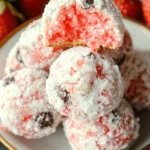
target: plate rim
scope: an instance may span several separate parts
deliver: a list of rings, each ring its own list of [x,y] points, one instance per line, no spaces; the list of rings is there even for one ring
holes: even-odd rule
[[[12,37],[19,31],[29,24],[31,22],[34,20],[39,19],[41,16],[42,15],[35,17],[27,21],[20,25],[6,36],[0,43],[0,48],[4,46],[6,42],[12,38],[10,37]],[[0,142],[10,150],[18,150],[9,142],[1,135],[0,136]],[[143,28],[144,29],[146,29],[150,34],[150,30],[147,26],[140,22],[134,19],[128,17],[124,17],[123,19],[133,22],[136,24],[137,24]]]

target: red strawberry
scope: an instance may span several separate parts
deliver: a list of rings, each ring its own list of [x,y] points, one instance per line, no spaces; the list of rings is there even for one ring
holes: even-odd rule
[[[4,1],[2,0],[0,2],[0,41],[11,31],[15,28],[16,28],[16,27],[18,24],[15,18],[12,14],[11,12]]]
[[[19,3],[20,3],[20,7],[21,7],[25,15],[30,18],[33,17],[34,17],[43,13],[45,6],[48,2],[50,0],[20,0]]]
[[[140,17],[141,11],[141,2],[138,0],[115,0],[116,5],[117,5],[121,12],[123,16],[128,17],[130,17],[136,19]]]
[[[144,18],[148,26],[150,27],[150,0],[144,0],[142,6]]]

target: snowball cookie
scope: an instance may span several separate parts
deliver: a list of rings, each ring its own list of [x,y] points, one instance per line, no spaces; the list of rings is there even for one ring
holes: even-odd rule
[[[69,49],[61,54],[59,58],[55,61],[51,67],[49,77],[46,84],[46,89],[49,99],[49,103],[55,107],[62,115],[70,117],[76,119],[93,119],[108,113],[119,105],[123,95],[123,81],[120,73],[118,67],[110,57],[102,53],[101,54],[95,53],[91,53],[91,49],[86,47],[74,47]]]
[[[42,34],[41,23],[41,19],[39,20],[33,21],[22,34],[19,40],[20,44],[21,51],[21,55],[24,62],[27,67],[35,69],[43,69],[47,71],[49,71],[49,69],[51,65],[59,55],[61,51],[61,49],[49,47],[48,48],[44,48],[42,42],[43,37]]]
[[[64,121],[64,130],[67,138],[72,147],[73,150],[123,150],[132,144],[137,138],[138,137],[139,125],[137,121],[134,116],[132,108],[131,108],[127,102],[123,100],[118,108],[106,115],[94,120],[82,121],[78,121],[70,119],[69,118]]]
[[[121,15],[113,0],[57,0],[51,0],[46,7],[42,18],[43,34],[43,42],[44,46],[64,47],[81,46],[88,46],[94,50],[98,50],[99,48],[108,49],[118,49],[122,44],[124,32],[124,27]]]
[[[23,69],[15,72],[7,76],[1,81],[0,82],[0,119],[4,127],[16,135],[23,136],[30,139],[32,138],[34,139],[43,137],[48,135],[54,133],[61,120],[61,117],[59,113],[49,104],[48,103],[47,97],[45,89],[46,80],[48,75],[45,71],[27,69]]]
[[[8,75],[13,72],[27,67],[25,65],[20,54],[19,42],[18,41],[10,51],[6,60],[5,69],[4,68],[5,75]]]
[[[120,67],[120,71],[121,71],[124,81],[125,89],[125,95],[127,99],[132,106],[138,110],[146,109],[150,109],[150,51],[138,51],[134,50],[134,51],[126,56],[126,58],[124,62]]]

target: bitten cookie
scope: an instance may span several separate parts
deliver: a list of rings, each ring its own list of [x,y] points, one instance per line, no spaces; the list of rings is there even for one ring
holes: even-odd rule
[[[124,32],[124,27],[121,15],[113,0],[56,0],[51,0],[45,9],[44,13],[42,17],[42,25],[44,30],[43,33],[43,42],[44,46],[64,47],[81,46],[86,46],[90,47],[93,51],[100,49],[118,49],[122,44]]]

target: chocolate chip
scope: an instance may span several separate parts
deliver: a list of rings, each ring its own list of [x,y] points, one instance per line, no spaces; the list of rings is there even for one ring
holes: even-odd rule
[[[126,58],[126,55],[124,54],[121,59],[116,59],[115,62],[119,67],[125,60]]]
[[[120,114],[118,110],[116,109],[112,111],[112,112],[114,116],[115,117],[116,117]]]
[[[89,58],[94,57],[92,58],[96,59],[96,57],[91,51],[87,56],[87,57],[91,57]]]
[[[19,48],[16,54],[16,58],[20,63],[24,63],[20,54]]]
[[[83,5],[85,9],[89,9],[92,5],[93,7],[94,1],[95,0],[83,0]]]
[[[16,70],[10,69],[9,70],[10,74],[11,73],[15,71]]]
[[[69,101],[70,94],[69,93],[66,89],[64,89],[59,86],[58,89],[58,95],[65,103]]]
[[[48,127],[51,127],[53,124],[54,120],[51,113],[49,112],[42,112],[41,114],[40,112],[40,116],[39,114],[35,119],[36,123],[37,121],[41,129]]]
[[[112,122],[116,122],[120,120],[120,114],[118,110],[116,109],[112,111],[112,113],[114,117],[112,121]]]
[[[7,77],[9,78],[5,78],[4,81],[3,86],[7,86],[14,82],[15,80],[15,78],[13,77]]]
[[[94,0],[84,0],[85,3],[90,5],[94,4]]]

